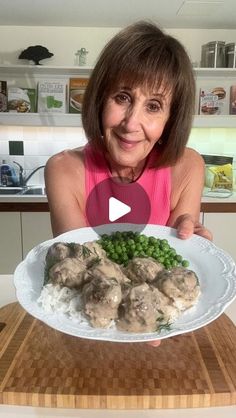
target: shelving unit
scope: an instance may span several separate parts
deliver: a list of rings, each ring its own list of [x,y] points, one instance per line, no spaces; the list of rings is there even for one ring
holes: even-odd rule
[[[206,116],[202,115],[195,115],[193,123],[193,127],[196,128],[236,128],[236,115],[210,115]]]
[[[218,77],[223,78],[221,77],[231,78],[235,77],[236,79],[236,68],[196,68],[198,67],[194,68],[193,69],[196,76],[197,77],[202,77],[206,78],[210,77],[210,78],[214,77]]]
[[[32,65],[0,65],[0,80],[9,80],[10,85],[16,85],[16,80],[21,82],[26,87],[32,87],[32,85],[36,87],[37,83],[41,78],[68,79],[71,77],[76,77],[90,76],[93,67],[79,67]],[[0,113],[0,125],[11,126],[47,126],[70,127],[81,127],[81,116],[78,114],[55,114],[47,113],[43,114],[33,113],[22,114],[16,113],[9,113]],[[236,68],[194,68],[195,75],[198,82],[204,80],[205,82],[215,80],[232,80],[232,84],[236,84]],[[205,128],[209,127],[224,128],[236,128],[236,116],[232,115],[211,115],[205,116],[196,115],[194,119],[193,127]]]
[[[65,113],[67,114],[43,113],[11,113],[5,112],[7,113],[0,113],[0,126],[33,126],[40,127],[38,126],[73,127],[82,127],[81,118],[81,114],[73,114]]]
[[[28,75],[37,77],[44,76],[42,77],[49,76],[62,76],[63,78],[69,75],[70,76],[78,75],[81,76],[88,75],[92,72],[92,67],[85,66],[81,67],[77,66],[70,67],[66,66],[57,66],[35,65],[10,65],[0,64],[0,75],[11,77],[15,76],[19,77],[23,75],[26,78]]]
[[[35,65],[12,65],[0,64],[0,74],[4,74],[9,76],[16,75],[26,75],[28,74],[37,76],[44,75],[59,75],[66,76],[67,74],[72,75],[79,75],[81,76],[90,74],[93,68],[89,66],[72,66],[74,67],[66,66],[57,66]],[[193,68],[196,77],[213,77],[236,77],[236,68],[204,68],[197,67]]]

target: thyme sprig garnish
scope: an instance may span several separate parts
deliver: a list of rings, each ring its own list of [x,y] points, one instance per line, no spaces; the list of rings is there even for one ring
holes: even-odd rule
[[[172,323],[168,321],[167,322],[158,324],[157,329],[158,333],[159,332],[163,330],[170,331],[171,329]],[[160,321],[158,320],[157,320],[158,322]]]

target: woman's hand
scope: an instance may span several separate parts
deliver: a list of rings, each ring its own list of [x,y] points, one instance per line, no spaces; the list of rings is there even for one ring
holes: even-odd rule
[[[213,237],[212,238],[212,233],[199,222],[194,221],[190,214],[186,214],[178,217],[174,226],[177,230],[177,235],[179,238],[184,239],[190,238],[192,234],[196,234],[211,241],[212,241]]]
[[[153,347],[157,347],[161,344],[161,340],[156,340],[152,341],[145,343]]]

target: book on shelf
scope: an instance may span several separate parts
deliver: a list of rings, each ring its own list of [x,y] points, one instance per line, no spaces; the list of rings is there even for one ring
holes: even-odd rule
[[[27,88],[10,86],[9,88],[8,86],[8,95],[7,93],[8,101],[8,112],[13,113],[35,113],[36,111],[36,89],[34,88]]]
[[[6,112],[7,110],[7,81],[0,81],[0,112]]]
[[[89,79],[84,77],[80,78],[76,77],[78,78],[70,78],[69,83],[69,113],[81,113],[82,109],[83,99],[84,95],[88,82]]]
[[[230,114],[232,115],[236,115],[236,85],[234,85],[230,87]]]
[[[208,116],[209,115],[229,115],[229,88],[226,86],[204,86],[200,88],[199,103],[199,114]]]
[[[58,80],[54,81],[45,79],[38,82],[38,92],[37,109],[38,113],[67,113],[67,82],[64,80]]]

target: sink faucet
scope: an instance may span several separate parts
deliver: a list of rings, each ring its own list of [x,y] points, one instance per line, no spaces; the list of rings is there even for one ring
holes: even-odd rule
[[[40,169],[44,168],[45,166],[46,165],[39,166],[32,171],[28,176],[25,176],[23,167],[18,162],[14,161],[12,162],[17,165],[19,168],[19,186],[22,187],[27,187],[27,184],[30,178]]]

